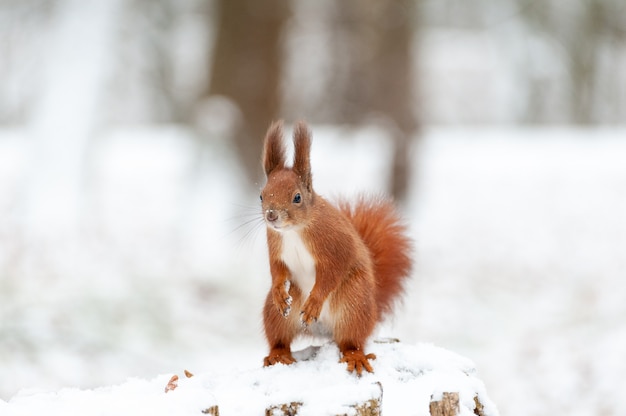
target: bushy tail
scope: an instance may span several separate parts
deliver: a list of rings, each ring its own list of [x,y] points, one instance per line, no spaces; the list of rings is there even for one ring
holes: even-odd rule
[[[356,203],[350,203],[343,201],[339,204],[342,212],[347,215],[368,248],[372,256],[377,285],[376,297],[380,318],[392,312],[394,303],[402,293],[404,289],[404,282],[411,272],[412,266],[411,254],[413,245],[407,235],[407,230],[397,213],[392,203],[382,198],[368,198],[360,197]]]

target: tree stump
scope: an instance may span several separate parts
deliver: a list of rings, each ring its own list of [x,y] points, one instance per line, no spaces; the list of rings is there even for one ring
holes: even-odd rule
[[[219,416],[219,407],[215,405],[216,406],[212,406],[202,411],[203,414],[207,414],[213,416]]]
[[[356,411],[356,416],[380,416],[382,413],[381,404],[381,399],[372,399],[360,405],[354,405],[353,407]],[[348,416],[344,414],[343,416]]]
[[[456,416],[459,412],[459,397],[458,393],[444,392],[441,400],[437,401],[431,401],[430,406],[430,412],[431,416]]]
[[[382,395],[383,391],[381,382],[377,382],[376,384],[379,390],[379,394],[375,397],[363,402],[348,406],[356,411],[355,416],[380,416],[382,413]],[[282,404],[269,406],[265,411],[265,416],[297,416],[300,409],[303,403],[299,402],[293,402]],[[341,414],[337,414],[334,416],[347,416],[347,412]]]
[[[460,412],[459,397],[458,393],[444,392],[441,400],[437,401],[431,401],[429,408],[431,416],[456,416]],[[474,397],[475,408],[474,409],[474,414],[478,416],[485,416],[483,410],[484,408],[478,397]]]
[[[222,414],[264,414],[268,416],[297,416],[303,414],[378,416],[384,412],[390,414],[412,414],[439,416],[456,416],[460,414],[473,414],[477,416],[498,416],[498,410],[494,403],[490,400],[483,382],[478,378],[473,362],[452,352],[427,344],[405,345],[395,340],[387,340],[381,343],[375,341],[367,348],[378,357],[373,363],[375,373],[367,373],[359,377],[347,372],[344,363],[339,363],[340,353],[336,345],[330,343],[293,352],[296,363],[290,366],[280,365],[253,369],[238,373],[211,374],[210,379],[211,393]]]
[[[271,406],[265,410],[265,416],[296,416],[300,407],[302,406],[302,402],[290,402],[292,403]]]
[[[478,416],[485,416],[484,412],[484,408],[483,404],[480,401],[478,397],[474,397],[475,407],[474,414],[476,414]]]

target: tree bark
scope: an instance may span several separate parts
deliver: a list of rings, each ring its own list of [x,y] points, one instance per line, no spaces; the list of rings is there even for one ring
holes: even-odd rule
[[[419,122],[414,106],[415,90],[413,71],[412,39],[415,31],[413,3],[409,0],[344,0],[336,3],[337,15],[336,27],[338,42],[333,47],[337,75],[331,83],[331,102],[335,102],[338,108],[335,112],[336,122],[364,123],[370,119],[381,121],[390,134],[394,147],[389,189],[396,199],[403,200],[406,196],[413,164],[410,159],[412,142],[417,133]]]
[[[452,393],[444,392],[441,401],[431,401],[429,408],[431,416],[456,416],[459,412],[459,397],[458,393]]]
[[[214,52],[209,87],[206,96],[215,95],[225,96],[233,101],[239,109],[241,116],[233,140],[242,165],[249,177],[256,179],[260,172],[259,162],[264,134],[271,121],[279,116],[281,97],[280,85],[282,78],[283,61],[281,35],[290,11],[289,0],[269,0],[262,2],[251,0],[218,0],[216,4],[218,29],[217,38]]]

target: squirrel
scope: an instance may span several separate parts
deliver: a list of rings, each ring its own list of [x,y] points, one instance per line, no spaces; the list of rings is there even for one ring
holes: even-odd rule
[[[404,290],[404,283],[412,270],[411,241],[392,203],[380,197],[372,198],[359,197],[352,203],[344,201],[335,206],[316,193],[313,188],[310,161],[311,134],[305,122],[295,124],[293,138],[295,155],[292,167],[287,167],[283,139],[282,120],[270,124],[263,146],[262,162],[267,181],[260,195],[264,220],[267,227],[267,240],[272,283],[263,308],[263,317],[265,334],[270,347],[269,355],[264,359],[264,366],[295,363],[291,350],[291,342],[300,335],[327,336],[335,341],[341,353],[340,362],[347,364],[347,370],[361,375],[363,371],[374,372],[371,362],[376,355],[363,352],[365,344],[379,322],[392,311],[395,302]]]

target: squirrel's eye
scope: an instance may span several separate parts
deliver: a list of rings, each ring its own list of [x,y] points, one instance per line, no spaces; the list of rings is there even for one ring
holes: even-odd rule
[[[261,203],[263,200],[263,199],[262,195],[259,196]]]
[[[301,203],[301,195],[300,193],[296,193],[293,199],[293,203],[297,204]]]

